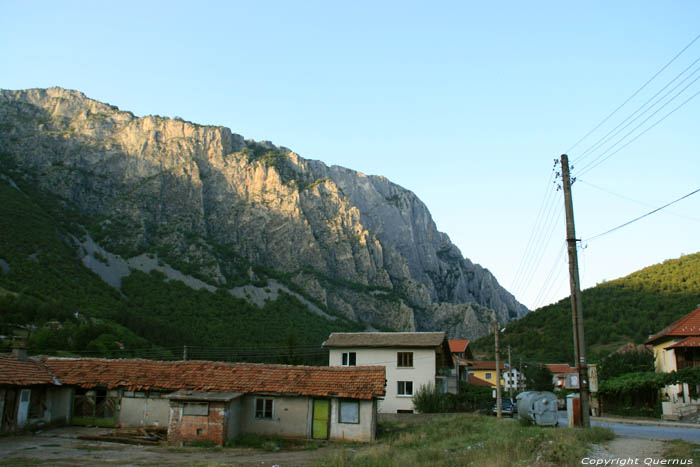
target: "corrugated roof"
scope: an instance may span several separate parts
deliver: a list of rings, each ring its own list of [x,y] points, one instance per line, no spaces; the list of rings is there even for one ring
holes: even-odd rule
[[[57,383],[43,362],[38,360],[32,359],[20,360],[12,355],[0,355],[0,385],[12,385],[21,386],[40,385],[47,384],[56,385]]]
[[[442,345],[445,340],[445,332],[364,332],[362,333],[332,333],[329,337],[323,344],[324,347],[432,347],[437,347]]]
[[[460,353],[465,352],[468,345],[470,341],[466,339],[450,339],[449,342],[450,352],[455,353]]]
[[[700,347],[700,336],[690,336],[692,337],[687,337],[676,343],[666,348],[668,349],[677,348]]]
[[[668,326],[658,333],[647,339],[646,344],[651,344],[663,337],[670,336],[700,336],[700,306],[697,309],[686,315]]]
[[[385,380],[385,368],[380,366],[370,367],[320,367],[198,361],[176,361],[172,362],[135,359],[116,360],[87,358],[77,359],[49,357],[45,361],[48,368],[62,383],[87,388],[98,387],[134,390],[186,390],[207,392],[275,393],[314,396],[332,396],[362,399],[370,399],[384,394]]]

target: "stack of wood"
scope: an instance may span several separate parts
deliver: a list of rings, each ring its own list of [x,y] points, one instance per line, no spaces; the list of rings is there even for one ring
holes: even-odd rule
[[[104,441],[122,443],[126,444],[147,445],[157,445],[162,441],[167,441],[167,427],[145,427],[130,429],[120,429],[107,433],[99,435],[80,435],[76,438],[83,440]]]

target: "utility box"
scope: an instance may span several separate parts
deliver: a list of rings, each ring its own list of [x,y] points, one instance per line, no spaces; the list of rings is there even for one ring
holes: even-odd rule
[[[568,427],[582,427],[581,410],[581,404],[580,395],[577,393],[567,395],[567,411]]]
[[[557,398],[552,392],[544,391],[528,391],[519,394],[517,397],[518,413],[519,417],[526,419],[540,426],[558,426],[557,411]]]

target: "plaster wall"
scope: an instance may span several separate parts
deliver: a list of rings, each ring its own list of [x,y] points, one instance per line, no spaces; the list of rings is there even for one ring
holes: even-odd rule
[[[339,399],[331,399],[330,439],[334,440],[368,442],[374,440],[376,435],[377,412],[377,404],[376,400],[365,400],[359,401],[359,423],[340,423],[339,418],[340,408]]]
[[[385,366],[387,383],[385,399],[379,401],[378,412],[383,413],[395,413],[399,410],[414,410],[412,395],[398,395],[398,381],[411,381],[413,385],[413,394],[415,394],[421,386],[436,382],[436,358],[435,349],[397,347],[395,348],[331,348],[329,354],[329,366],[342,366],[342,352],[356,352],[356,366],[374,365]],[[398,367],[398,352],[413,352],[413,367]]]
[[[241,433],[251,433],[284,437],[308,438],[310,434],[309,415],[311,399],[306,397],[279,397],[246,395],[241,399],[240,428]],[[258,398],[273,399],[272,419],[255,419],[255,400]]]

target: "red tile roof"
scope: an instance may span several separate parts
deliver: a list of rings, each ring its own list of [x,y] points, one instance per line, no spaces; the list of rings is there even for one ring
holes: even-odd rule
[[[650,344],[666,336],[700,336],[700,306],[697,309],[686,315],[668,326],[658,333],[650,337],[645,343]]]
[[[333,396],[360,399],[368,399],[385,394],[385,368],[381,366],[369,367],[320,367],[198,361],[176,361],[172,362],[135,359],[130,360],[47,358],[46,365],[63,384],[79,386],[85,388],[97,387],[114,388],[124,388],[130,390],[177,390],[182,389],[209,392],[273,393],[312,396]]]
[[[544,366],[549,369],[551,373],[555,374],[562,373],[575,373],[577,368],[572,367],[568,364],[545,364]]]
[[[468,374],[467,377],[468,378],[467,383],[472,385],[486,387],[491,387],[495,386],[486,381],[476,377],[472,374]]]
[[[676,348],[699,347],[700,347],[700,336],[690,336],[692,337],[687,337],[676,343],[668,347],[666,347],[667,349]]]
[[[455,353],[460,353],[465,352],[468,345],[470,341],[466,339],[450,339],[449,344],[450,352]]]
[[[50,384],[55,385],[57,383],[42,361],[32,359],[20,360],[11,355],[0,355],[0,385],[9,385],[24,386]]]
[[[470,370],[496,370],[496,361],[468,361],[460,360],[461,362],[466,363]],[[501,370],[505,370],[506,366],[505,367],[505,362],[500,362]]]

